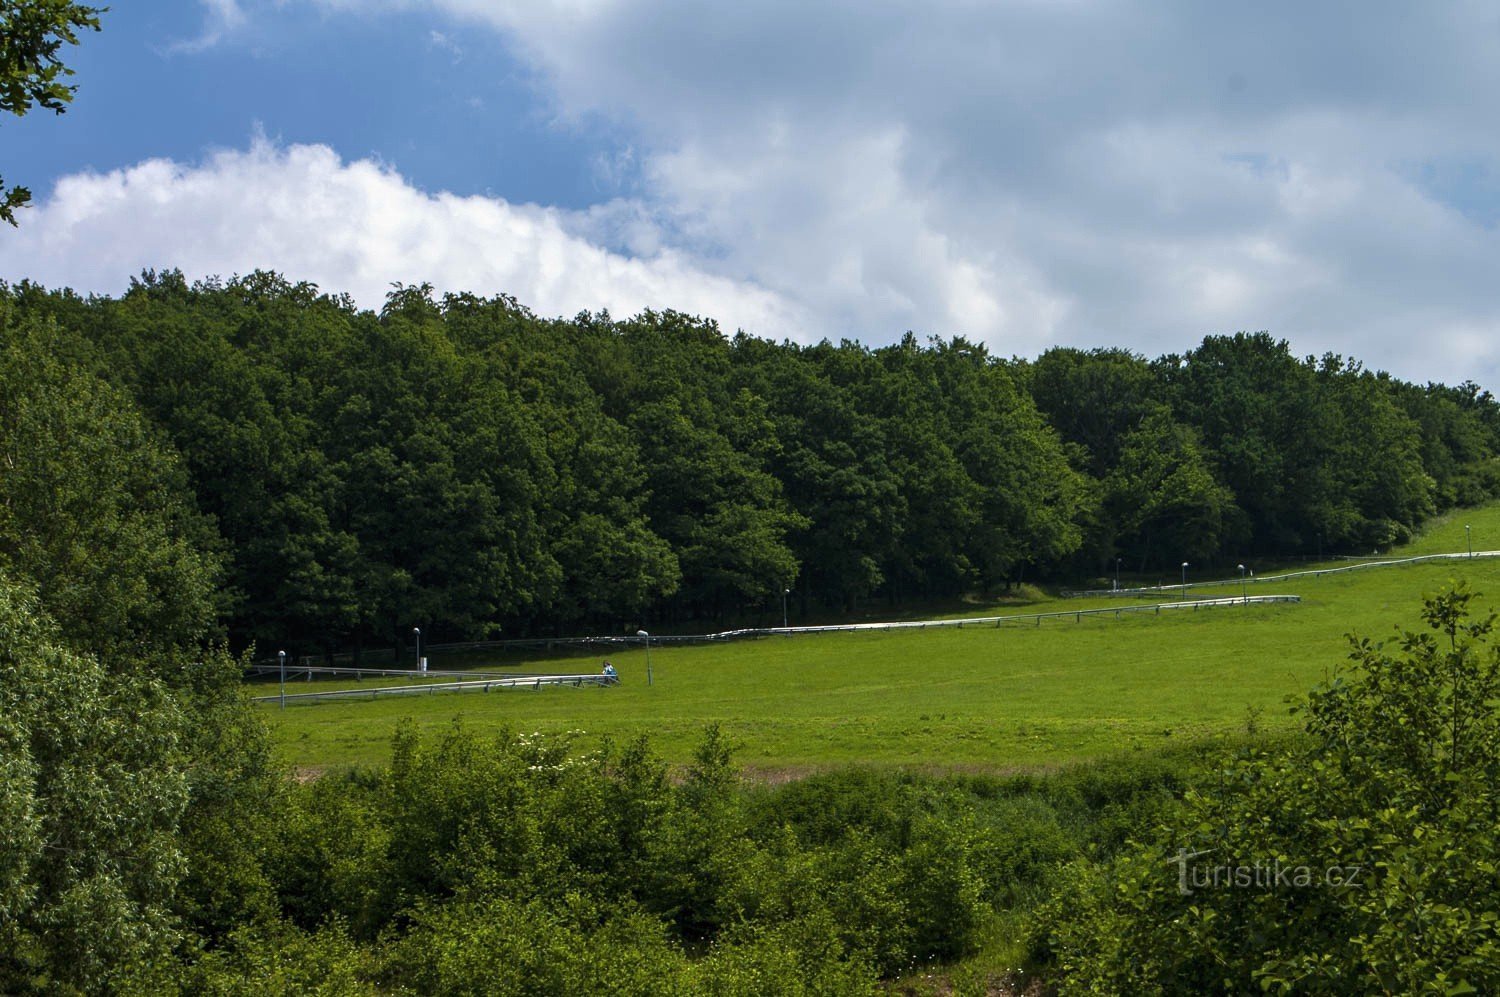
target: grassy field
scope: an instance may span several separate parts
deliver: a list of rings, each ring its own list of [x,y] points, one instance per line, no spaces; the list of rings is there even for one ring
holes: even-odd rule
[[[305,767],[384,762],[393,730],[404,717],[429,730],[460,720],[470,727],[582,732],[580,742],[649,734],[658,751],[674,761],[686,760],[705,723],[718,722],[738,744],[740,764],[772,776],[849,763],[949,770],[1034,770],[1123,751],[1148,750],[1186,739],[1243,731],[1249,721],[1270,729],[1290,727],[1284,698],[1304,691],[1345,659],[1347,632],[1386,637],[1396,625],[1416,627],[1421,597],[1457,578],[1466,578],[1488,606],[1500,606],[1499,559],[1384,568],[1262,585],[1257,592],[1299,594],[1302,604],[1243,607],[995,627],[780,637],[711,646],[652,647],[653,685],[646,686],[645,654],[639,650],[609,654],[624,679],[618,688],[515,690],[267,707],[283,761]],[[1434,522],[1413,545],[1392,554],[1464,551],[1467,523],[1477,550],[1500,548],[1499,505],[1452,514]],[[504,662],[525,671],[594,671],[599,661],[577,657]],[[1005,614],[1110,605],[1096,598],[1003,607]],[[1220,587],[1204,595],[1233,594]]]

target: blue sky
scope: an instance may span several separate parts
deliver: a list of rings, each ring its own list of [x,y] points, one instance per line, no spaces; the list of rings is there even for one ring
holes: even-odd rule
[[[610,153],[617,139],[604,121],[591,130],[557,126],[534,75],[512,56],[500,34],[464,26],[441,14],[396,11],[369,18],[293,3],[252,15],[242,8],[243,24],[229,28],[199,0],[154,0],[116,5],[104,17],[102,33],[89,36],[70,58],[80,93],[66,115],[36,114],[3,126],[7,170],[18,176],[49,179],[84,169],[106,171],[158,156],[193,163],[208,149],[244,147],[258,128],[281,144],[324,143],[346,158],[376,157],[393,165],[424,188],[468,194],[498,193],[510,199],[579,208],[608,195],[594,162]]]
[[[1500,391],[1500,139],[1492,104],[1500,85],[1500,15],[1487,3],[1318,5],[928,0],[922,3],[624,0],[169,0],[119,4],[71,56],[81,90],[69,114],[0,122],[0,168],[37,195],[18,232],[0,232],[0,276],[117,294],[141,267],[179,267],[193,277],[271,268],[377,307],[390,282],[430,280],[441,289],[513,294],[544,315],[675,307],[771,338],[893,340],[905,331],[984,340],[996,353],[1031,355],[1051,345],[1123,345],[1148,354],[1189,349],[1206,333],[1268,329],[1304,353],[1341,352],[1411,379],[1476,380]]]

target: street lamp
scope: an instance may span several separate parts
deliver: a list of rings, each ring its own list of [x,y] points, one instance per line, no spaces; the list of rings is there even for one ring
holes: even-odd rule
[[[653,683],[650,650],[650,634],[642,628],[636,635],[645,639],[648,680],[648,686]]]
[[[1472,560],[1473,554],[1471,529],[1471,525],[1465,525],[1466,536],[1466,540],[1468,551],[1468,557]]]
[[[789,629],[787,609],[787,597],[791,590],[785,587],[782,594],[783,614],[783,629]]]
[[[1186,571],[1190,565],[1189,562],[1184,561],[1181,565],[1182,573],[1182,588],[1184,599],[1186,598],[1188,592],[1186,578]]]
[[[1115,589],[1117,592],[1120,588],[1120,572],[1121,558],[1117,556],[1116,561],[1115,584]]]
[[[285,671],[286,661],[286,652],[283,650],[278,652],[278,656],[280,665],[280,707],[283,711],[285,707],[285,685],[286,675]]]
[[[1242,591],[1242,604],[1248,604],[1245,576],[1246,568],[1245,564],[1237,564],[1240,575]]]
[[[421,651],[421,629],[413,626],[412,631],[415,636],[417,664],[417,671],[425,671]]]

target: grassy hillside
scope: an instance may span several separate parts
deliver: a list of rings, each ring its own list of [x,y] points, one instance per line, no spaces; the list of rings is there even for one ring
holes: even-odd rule
[[[1263,727],[1290,727],[1284,697],[1302,692],[1343,660],[1348,631],[1383,637],[1396,625],[1414,626],[1421,596],[1461,576],[1483,595],[1485,605],[1500,606],[1499,559],[1386,568],[1260,585],[1259,593],[1298,593],[1301,604],[1060,621],[1018,626],[783,637],[712,646],[652,648],[654,684],[647,687],[644,651],[610,653],[625,681],[613,689],[552,689],[294,705],[284,711],[268,708],[285,762],[303,767],[384,761],[392,731],[403,717],[429,729],[459,720],[476,727],[581,731],[584,742],[603,736],[624,739],[647,733],[665,756],[682,761],[706,723],[717,722],[738,742],[740,763],[772,774],[846,763],[984,770],[1035,768],[1242,730],[1251,720]],[[1475,550],[1500,548],[1500,505],[1444,516],[1400,554],[1465,550],[1464,524],[1472,525]],[[576,658],[524,660],[523,670],[594,671],[597,660]],[[1023,611],[1046,611],[1085,603],[1057,601]],[[1090,599],[1088,609],[1111,604]]]

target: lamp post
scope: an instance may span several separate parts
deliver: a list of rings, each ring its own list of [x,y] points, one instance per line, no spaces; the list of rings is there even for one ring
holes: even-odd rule
[[[1242,563],[1237,566],[1240,574],[1242,593],[1242,604],[1248,604],[1248,599],[1246,587],[1246,566]]]
[[[1466,536],[1466,540],[1468,551],[1468,557],[1472,560],[1473,554],[1471,529],[1471,525],[1465,525]]]
[[[1188,590],[1187,588],[1186,575],[1186,571],[1190,565],[1189,562],[1184,561],[1181,565],[1182,575],[1182,588],[1184,600],[1186,599]]]
[[[648,678],[648,687],[653,683],[650,650],[650,634],[643,629],[638,630],[637,636],[644,638],[645,642]]]
[[[278,652],[280,668],[280,707],[283,711],[285,707],[286,652],[283,650]]]
[[[1117,592],[1120,588],[1120,572],[1121,558],[1117,556],[1116,560],[1115,583],[1115,589]]]
[[[784,587],[782,595],[783,621],[783,629],[789,629],[788,615],[787,610],[787,598],[791,590]]]
[[[417,665],[417,671],[425,671],[421,651],[421,631],[419,627],[413,627],[412,631],[415,636]]]

